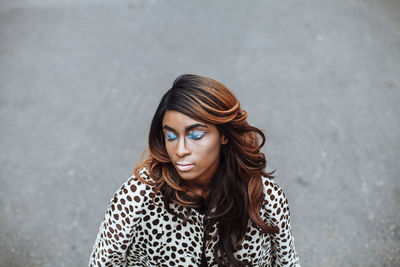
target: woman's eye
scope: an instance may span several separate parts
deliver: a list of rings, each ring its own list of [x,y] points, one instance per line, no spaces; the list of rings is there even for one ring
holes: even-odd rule
[[[201,138],[205,135],[205,132],[203,131],[194,131],[192,132],[187,136],[192,139],[197,140]]]
[[[177,137],[174,133],[170,132],[166,132],[165,135],[167,140],[170,141],[175,140]]]

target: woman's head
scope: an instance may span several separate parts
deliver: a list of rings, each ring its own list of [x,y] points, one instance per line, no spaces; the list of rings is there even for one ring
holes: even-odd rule
[[[190,179],[207,171],[208,174],[213,173],[219,165],[220,146],[228,144],[228,139],[225,135],[230,132],[235,125],[237,126],[246,119],[246,113],[240,109],[240,104],[230,90],[220,83],[212,79],[197,75],[182,75],[175,80],[171,89],[169,89],[163,97],[157,109],[151,125],[149,140],[149,146],[151,154],[155,156],[160,162],[167,163],[171,162],[181,177]],[[184,171],[184,168],[179,168],[179,163],[184,163],[180,165],[194,164],[192,170]],[[192,128],[186,131],[188,127],[197,126],[196,128]],[[177,132],[178,128],[182,131]],[[186,151],[180,151],[186,148]]]
[[[164,138],[165,149],[172,164],[174,166],[180,177],[191,190],[197,194],[202,195],[204,189],[208,184],[214,174],[219,167],[221,146],[227,144],[227,138],[221,134],[215,125],[195,120],[188,116],[176,110],[166,110],[162,122],[162,126]]]
[[[265,224],[260,217],[260,208],[264,200],[263,186],[261,176],[272,178],[272,173],[265,173],[266,162],[265,157],[260,150],[265,141],[265,136],[261,130],[248,124],[246,111],[242,110],[240,104],[232,92],[222,84],[212,79],[203,76],[186,74],[178,77],[162,98],[153,118],[149,135],[149,148],[150,154],[146,162],[136,168],[135,173],[144,165],[148,166],[149,174],[153,178],[156,191],[161,191],[166,203],[174,202],[180,205],[194,207],[206,204],[206,216],[210,218],[211,224],[218,223],[218,230],[220,238],[218,250],[222,256],[219,263],[229,262],[239,267],[240,262],[235,259],[233,254],[244,237],[249,218],[263,231],[271,233],[278,230]],[[188,194],[194,186],[201,187],[209,194],[197,197]]]

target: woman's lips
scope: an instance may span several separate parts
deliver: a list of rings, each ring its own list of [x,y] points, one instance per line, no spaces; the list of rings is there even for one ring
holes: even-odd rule
[[[193,164],[188,164],[184,163],[186,164],[177,163],[176,166],[176,167],[178,170],[183,172],[191,170],[194,166]]]

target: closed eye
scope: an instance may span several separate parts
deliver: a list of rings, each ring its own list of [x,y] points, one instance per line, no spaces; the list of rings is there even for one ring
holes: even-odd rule
[[[176,139],[177,137],[174,133],[170,132],[165,132],[165,136],[168,141],[172,141]]]
[[[188,137],[194,140],[196,140],[200,139],[205,135],[205,131],[193,131],[189,133]]]

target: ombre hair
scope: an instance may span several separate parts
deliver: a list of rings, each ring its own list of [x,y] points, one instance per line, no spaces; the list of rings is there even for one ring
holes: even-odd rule
[[[210,220],[209,226],[217,223],[219,239],[217,249],[214,253],[219,265],[226,265],[243,266],[246,264],[234,258],[234,253],[245,237],[249,219],[262,233],[277,233],[279,228],[265,224],[260,215],[260,210],[264,200],[262,176],[272,179],[274,171],[269,173],[265,172],[266,164],[265,156],[260,150],[265,142],[265,134],[259,129],[247,123],[247,113],[241,107],[239,102],[232,92],[224,85],[210,78],[197,75],[186,74],[177,77],[171,88],[164,94],[152,120],[148,142],[149,154],[147,158],[135,168],[135,174],[138,179],[153,186],[156,192],[160,191],[163,195],[166,209],[172,212],[168,205],[172,202],[188,208],[206,206],[205,217]],[[206,199],[192,197],[186,194],[188,190],[183,181],[179,176],[166,151],[164,135],[162,129],[162,121],[166,110],[175,110],[195,120],[215,125],[220,133],[228,139],[228,143],[221,146],[219,166],[208,186],[209,194]],[[146,167],[153,182],[142,179],[139,173],[142,167]]]

